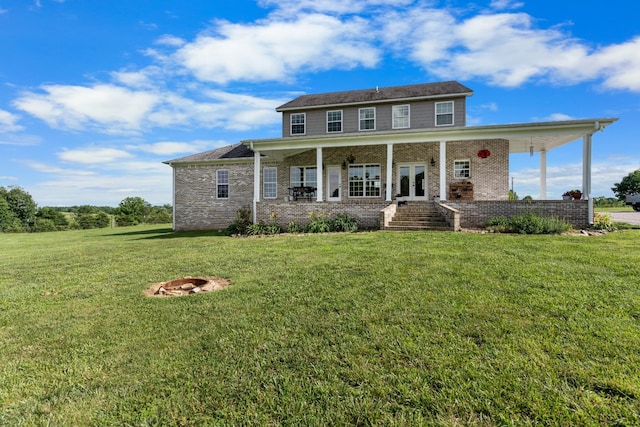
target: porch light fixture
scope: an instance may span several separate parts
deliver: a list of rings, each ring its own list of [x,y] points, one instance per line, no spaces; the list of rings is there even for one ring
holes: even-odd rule
[[[534,153],[534,148],[533,143],[531,138],[530,143],[529,149],[530,157],[533,157]]]
[[[432,155],[430,163],[432,167],[436,165],[436,163]]]

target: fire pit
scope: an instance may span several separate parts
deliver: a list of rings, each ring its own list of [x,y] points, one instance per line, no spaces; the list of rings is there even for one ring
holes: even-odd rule
[[[200,293],[220,290],[225,288],[230,284],[229,280],[220,278],[196,277],[183,277],[185,278],[176,279],[165,282],[157,283],[148,288],[145,294],[149,296],[163,297],[192,295]]]

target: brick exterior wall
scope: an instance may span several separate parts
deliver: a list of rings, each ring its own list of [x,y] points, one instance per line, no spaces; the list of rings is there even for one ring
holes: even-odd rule
[[[533,213],[539,216],[560,218],[570,223],[576,228],[581,229],[587,228],[591,221],[588,214],[588,200],[565,201],[559,200],[534,200],[532,201],[471,201],[459,202],[447,201],[443,203],[455,209],[460,212],[460,227],[465,228],[484,228],[487,220],[492,217],[499,216],[511,217],[520,214]]]
[[[186,230],[209,230],[224,229],[235,220],[238,210],[242,208],[252,209],[253,193],[253,158],[250,163],[233,163],[198,165],[178,165],[174,167],[174,228],[179,231]],[[216,178],[218,170],[229,170],[229,199],[217,199]]]
[[[242,161],[184,165],[174,164],[175,230],[195,230],[224,229],[235,220],[239,209],[253,209],[253,158]],[[261,161],[261,168],[277,167],[277,198],[265,200],[262,196],[257,209],[257,220],[268,222],[272,211],[276,213],[278,223],[285,228],[291,220],[303,226],[308,222],[308,212],[346,213],[358,219],[362,228],[379,228],[380,211],[390,203],[385,201],[386,157],[386,145],[365,146],[323,149],[323,163],[326,171],[326,166],[340,166],[350,153],[354,153],[356,165],[375,164],[380,165],[381,184],[379,197],[349,198],[348,167],[341,169],[342,189],[342,202],[326,202],[326,180],[323,202],[288,201],[290,182],[290,167],[295,166],[316,167],[316,150],[311,150],[286,158],[283,162]],[[508,142],[503,140],[479,141],[447,142],[447,184],[460,181],[454,178],[453,165],[456,159],[469,159],[471,163],[471,177],[467,180],[474,184],[474,200],[508,200]],[[439,195],[439,142],[427,142],[420,144],[398,144],[393,147],[393,167],[392,194],[394,198],[397,193],[397,166],[402,163],[421,163],[427,166],[427,195],[430,200]],[[218,170],[229,170],[229,199],[218,199],[216,191],[216,174]],[[486,159],[477,158],[477,151],[483,148],[490,150],[492,155]],[[431,166],[432,157],[436,162],[435,166]]]

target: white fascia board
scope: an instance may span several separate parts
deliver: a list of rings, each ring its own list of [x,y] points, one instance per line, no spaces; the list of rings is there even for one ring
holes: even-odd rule
[[[488,139],[520,140],[524,138],[544,137],[555,142],[554,146],[572,141],[582,136],[596,131],[596,127],[601,130],[618,119],[594,119],[548,122],[483,126],[465,127],[437,128],[404,131],[362,132],[343,134],[284,138],[242,141],[247,146],[253,144],[254,148],[261,151],[270,150],[296,150],[303,149],[358,146],[388,144],[436,142],[443,141],[458,141]]]

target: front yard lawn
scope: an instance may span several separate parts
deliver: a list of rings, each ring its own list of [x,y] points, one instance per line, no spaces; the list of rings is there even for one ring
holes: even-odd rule
[[[144,227],[18,235],[0,234],[0,425],[425,425],[595,425],[638,425],[640,412],[640,235],[636,229],[596,236],[536,236],[435,232],[376,232],[232,239],[209,233],[173,233],[168,229]],[[215,276],[231,279],[231,285],[222,291],[172,298],[151,298],[143,295],[148,285],[185,276]]]

